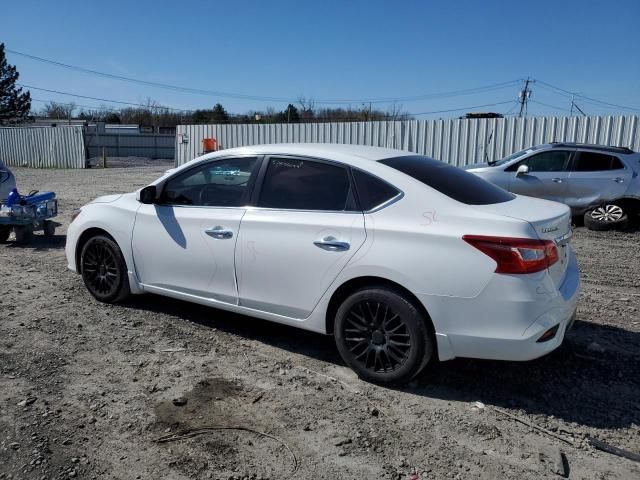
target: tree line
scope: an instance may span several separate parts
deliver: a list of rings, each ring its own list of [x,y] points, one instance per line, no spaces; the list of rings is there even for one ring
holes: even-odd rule
[[[282,110],[271,107],[242,114],[230,114],[219,102],[210,109],[198,109],[190,111],[177,111],[166,108],[149,99],[144,106],[115,109],[104,106],[94,109],[79,107],[72,103],[49,102],[39,111],[33,112],[39,117],[55,119],[78,119],[90,121],[103,121],[107,123],[134,124],[154,126],[172,127],[181,124],[292,123],[391,120],[405,120],[411,118],[409,114],[403,112],[401,107],[394,106],[389,110],[374,109],[366,105],[359,108],[315,108],[312,100],[301,99],[297,105],[289,104]]]

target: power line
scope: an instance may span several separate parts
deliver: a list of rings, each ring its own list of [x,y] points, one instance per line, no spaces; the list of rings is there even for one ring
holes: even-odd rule
[[[558,106],[545,103],[535,100],[529,100],[530,102],[548,107],[554,109],[567,112],[570,112],[570,110],[566,108],[560,107]]]
[[[571,97],[572,96],[578,97],[589,102],[607,106],[614,108],[635,111],[640,111],[640,108],[634,107],[625,106],[604,101],[583,95],[573,92],[567,90],[548,83],[541,80],[537,80],[538,84],[544,85],[552,89],[563,93],[567,96]]]
[[[22,84],[16,83],[16,85],[26,88],[36,90],[81,98],[94,100],[131,106],[142,107],[152,109],[152,108],[169,110],[174,111],[178,111],[182,112],[188,110],[169,107],[158,105],[159,106],[148,105],[123,101],[107,99],[83,95],[66,92],[38,87]]]
[[[74,102],[65,103],[56,101],[51,99],[47,99],[33,98],[32,96],[31,101],[33,101],[47,104],[48,103],[60,104],[65,105],[73,105],[76,107],[96,110],[100,110],[115,111],[116,109],[112,107],[102,106],[92,106],[79,104],[75,104]]]
[[[77,94],[27,85],[25,84],[15,84],[22,87],[42,91],[70,96],[106,102],[146,108],[154,108],[170,110],[182,112],[191,111],[186,109],[179,109],[163,106],[158,106],[156,107],[143,104],[122,101]],[[504,101],[478,105],[468,106],[457,108],[425,112],[411,113],[402,113],[398,115],[387,115],[383,118],[396,118],[400,116],[417,116],[453,112],[506,104],[513,102],[513,100],[508,100]],[[82,106],[85,108],[101,108],[99,107]],[[45,100],[36,100],[40,102]]]
[[[518,101],[514,101],[514,105],[502,115],[506,116],[510,114],[519,106],[520,102]]]
[[[251,95],[186,87],[138,79],[99,71],[73,65],[5,48],[7,52],[37,61],[76,71],[122,81],[187,93],[239,99],[272,102],[283,102],[294,103],[298,100],[289,98]],[[429,93],[413,96],[377,98],[343,99],[326,99],[314,100],[314,103],[321,104],[380,103],[417,101],[427,99],[444,98],[481,93],[485,93],[489,91],[502,89],[514,85],[521,80],[517,79],[484,86],[447,92]]]
[[[501,105],[511,103],[514,101],[512,100],[503,101],[487,104],[471,106],[459,108],[443,110],[427,112],[413,113],[407,113],[406,115],[416,116],[443,113],[458,111],[467,110],[486,107],[491,106]]]

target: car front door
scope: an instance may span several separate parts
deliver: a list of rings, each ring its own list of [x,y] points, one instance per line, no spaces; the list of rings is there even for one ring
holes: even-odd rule
[[[261,184],[257,191],[256,206],[248,208],[242,220],[236,253],[236,260],[240,305],[293,318],[307,318],[324,293],[365,240],[364,214],[356,208],[349,169],[339,164],[303,158],[278,156],[268,158],[263,167]]]
[[[553,149],[531,155],[524,159],[506,168],[505,172],[509,173],[509,190],[518,194],[541,198],[560,202],[564,202],[567,190],[568,170],[568,164],[573,152],[569,150],[561,150]],[[529,168],[527,173],[518,173],[518,167],[525,165]]]
[[[608,153],[588,151],[579,151],[571,162],[568,184],[567,204],[577,210],[584,210],[591,206],[596,206],[612,200],[616,200],[623,196],[634,173],[617,157]]]
[[[166,181],[160,188],[159,199],[154,205],[143,204],[138,211],[134,228],[132,243],[136,272],[146,290],[162,293],[176,292],[233,304],[237,304],[237,292],[234,261],[235,247],[241,219],[245,212],[259,158],[253,157],[242,157],[214,160],[177,174]]]

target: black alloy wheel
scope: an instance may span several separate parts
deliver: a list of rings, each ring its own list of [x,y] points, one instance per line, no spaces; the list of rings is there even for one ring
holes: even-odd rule
[[[433,350],[433,342],[426,325],[428,321],[416,306],[400,293],[384,287],[359,290],[346,299],[337,312],[335,329],[336,343],[344,360],[360,377],[373,382],[400,384],[409,381],[421,371],[431,358]]]
[[[81,271],[84,282],[90,293],[99,301],[109,303],[121,301],[130,293],[126,265],[118,246],[110,237],[99,235],[88,240],[82,249],[81,258]]]

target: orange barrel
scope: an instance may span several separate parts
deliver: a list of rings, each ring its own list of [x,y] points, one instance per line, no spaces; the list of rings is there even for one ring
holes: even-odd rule
[[[203,148],[203,152],[205,153],[218,150],[217,149],[217,140],[214,138],[204,138],[202,141]]]

